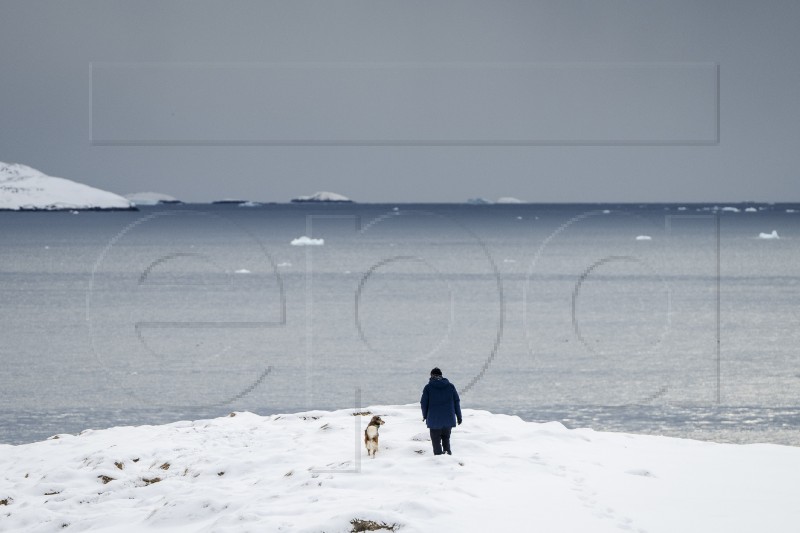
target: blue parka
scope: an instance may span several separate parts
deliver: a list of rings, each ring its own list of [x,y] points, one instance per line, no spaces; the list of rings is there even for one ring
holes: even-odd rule
[[[460,399],[455,386],[445,378],[438,378],[431,377],[428,384],[423,389],[421,400],[422,415],[428,428],[437,429],[456,426],[456,421],[461,419]]]

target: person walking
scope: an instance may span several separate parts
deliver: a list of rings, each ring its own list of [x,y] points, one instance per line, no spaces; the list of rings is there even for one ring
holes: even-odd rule
[[[460,407],[460,399],[455,386],[442,376],[440,368],[433,368],[430,373],[429,382],[424,387],[420,401],[423,419],[429,429],[433,448],[434,455],[451,454],[450,437],[452,428],[462,423],[462,415]]]

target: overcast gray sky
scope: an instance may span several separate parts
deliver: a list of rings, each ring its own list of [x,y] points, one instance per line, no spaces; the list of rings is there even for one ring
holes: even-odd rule
[[[411,1],[161,1],[157,2],[4,0],[0,5],[0,161],[25,163],[43,171],[123,194],[153,190],[196,202],[230,197],[281,202],[325,189],[370,202],[452,202],[474,197],[514,196],[533,202],[800,201],[800,1],[689,0]]]

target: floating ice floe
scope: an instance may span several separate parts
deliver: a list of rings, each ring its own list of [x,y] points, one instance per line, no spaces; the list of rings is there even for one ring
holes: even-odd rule
[[[652,240],[652,237],[648,235],[638,235],[635,239],[638,241],[648,241]]]
[[[681,206],[676,209],[679,211],[686,211],[687,209],[687,207],[683,206]]]
[[[786,209],[785,213],[794,213],[797,211],[794,209]]]
[[[611,212],[612,211],[607,209],[602,211],[603,214],[610,214]]]
[[[774,230],[770,233],[760,233],[759,236],[760,239],[778,239],[780,238],[776,230]]]
[[[259,202],[251,201],[247,201],[242,203],[241,204],[240,202],[239,207],[255,207],[262,206],[263,204]]]
[[[292,240],[290,244],[294,246],[315,246],[324,245],[324,239],[320,238],[316,239],[305,236],[301,236]]]

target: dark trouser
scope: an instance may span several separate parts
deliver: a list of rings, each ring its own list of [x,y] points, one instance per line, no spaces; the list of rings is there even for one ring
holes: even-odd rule
[[[450,443],[451,427],[445,427],[447,428],[432,429],[434,428],[429,429],[433,448],[434,455],[439,455],[444,453],[451,454]]]

